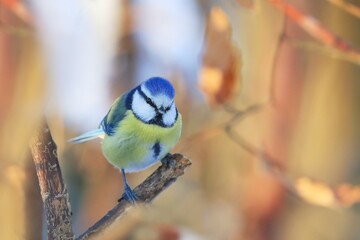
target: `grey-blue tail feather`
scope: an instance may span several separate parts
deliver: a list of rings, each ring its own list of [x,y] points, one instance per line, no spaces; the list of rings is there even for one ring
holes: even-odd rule
[[[96,138],[101,136],[102,135],[106,133],[102,130],[104,129],[98,128],[100,129],[93,130],[85,133],[81,135],[74,138],[69,139],[68,142],[77,143],[82,143]]]

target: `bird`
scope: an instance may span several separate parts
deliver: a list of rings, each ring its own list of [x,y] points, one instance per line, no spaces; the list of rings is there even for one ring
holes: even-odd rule
[[[108,112],[100,123],[98,129],[93,130],[68,140],[69,142],[76,143],[82,143],[97,138],[101,138],[102,142],[101,146],[103,154],[108,162],[120,170],[123,178],[124,188],[124,194],[121,196],[128,201],[135,204],[139,199],[129,185],[125,174],[144,170],[155,164],[165,157],[174,147],[180,139],[182,128],[182,117],[175,104],[175,90],[172,84],[164,78],[160,77],[151,77],[134,88],[126,92],[116,99]]]

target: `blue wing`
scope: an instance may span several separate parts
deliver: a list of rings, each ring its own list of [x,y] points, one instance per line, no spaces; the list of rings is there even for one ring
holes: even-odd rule
[[[126,93],[121,96],[115,100],[112,106],[107,114],[103,119],[100,124],[100,126],[106,134],[110,136],[114,134],[116,129],[121,121],[125,116],[127,110],[131,109],[132,96],[134,91],[134,90],[131,91]]]
[[[132,96],[135,90],[135,89],[131,91],[124,94],[115,100],[106,116],[102,120],[98,129],[87,132],[81,135],[74,138],[67,140],[70,142],[76,143],[80,143],[88,141],[94,139],[98,137],[103,137],[104,133],[110,136],[114,134],[117,127],[119,123],[125,116],[127,110],[131,109]]]

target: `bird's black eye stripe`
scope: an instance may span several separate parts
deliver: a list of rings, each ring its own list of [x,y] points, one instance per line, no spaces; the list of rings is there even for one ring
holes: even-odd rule
[[[138,88],[138,91],[140,95],[144,98],[147,103],[155,109],[157,109],[157,107],[153,101],[147,96],[146,95],[141,89],[142,88]]]
[[[148,98],[145,99],[147,103],[151,105],[152,103],[152,101]]]
[[[169,111],[171,108],[174,102],[174,100],[169,106],[165,108],[165,112]]]

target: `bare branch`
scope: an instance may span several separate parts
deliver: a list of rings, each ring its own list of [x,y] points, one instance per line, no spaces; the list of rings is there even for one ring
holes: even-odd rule
[[[70,204],[68,199],[68,193],[62,177],[57,155],[57,146],[53,140],[49,129],[46,123],[44,122],[36,132],[30,142],[30,147],[35,165],[40,187],[44,207],[46,214],[46,218],[48,237],[49,240],[56,239],[73,239],[74,235],[72,229]]]
[[[305,31],[320,42],[326,46],[329,46],[341,52],[348,57],[346,58],[354,63],[359,64],[360,60],[360,49],[356,48],[333,32],[331,31],[315,18],[307,14],[301,10],[284,0],[268,0],[271,4],[277,8],[287,16]],[[344,1],[336,0],[327,0],[339,5]],[[342,6],[346,5],[343,2],[341,5]],[[353,12],[356,8],[351,8]],[[346,6],[349,8],[349,5]],[[355,10],[358,11],[358,9]]]
[[[63,181],[57,155],[57,147],[51,136],[51,134],[47,124],[43,124],[36,132],[30,143],[30,146],[35,164],[45,211],[46,211],[46,219],[48,231],[48,239],[74,239],[74,235],[72,231],[70,204],[68,200],[68,193],[65,185]],[[161,166],[141,184],[133,190],[139,198],[141,202],[150,203],[157,196],[169,186],[176,181],[179,176],[183,175],[186,168],[191,165],[191,161],[180,154],[176,154],[172,155],[168,154],[162,161],[166,163]],[[122,215],[127,208],[131,207],[131,204],[121,198],[117,206],[113,209],[77,239],[88,239],[102,232],[110,226],[117,219]]]
[[[191,161],[187,158],[180,154],[176,154],[172,155],[169,155],[163,159],[167,164],[161,166],[151,175],[142,183],[134,189],[134,191],[141,201],[145,203],[149,203],[153,200],[163,191],[169,186],[176,181],[178,177],[184,174],[185,169],[191,165]],[[111,225],[119,218],[120,218],[127,208],[131,207],[132,205],[122,198],[121,198],[116,206],[111,210],[101,219],[91,227],[87,231],[77,238],[77,240],[81,240],[90,239],[95,236],[102,233],[106,229]]]
[[[354,4],[349,1],[341,0],[326,0],[332,3],[342,9],[348,13],[353,15],[354,16],[358,18],[360,18],[360,8]]]
[[[40,192],[40,188],[38,184],[38,180],[32,157],[29,148],[29,153],[26,160],[25,170],[27,175],[27,178],[24,185],[25,201],[25,210],[26,208],[25,215],[26,219],[25,221],[26,225],[26,229],[24,239],[42,239],[42,225],[43,215],[42,217],[43,206],[41,197]]]

